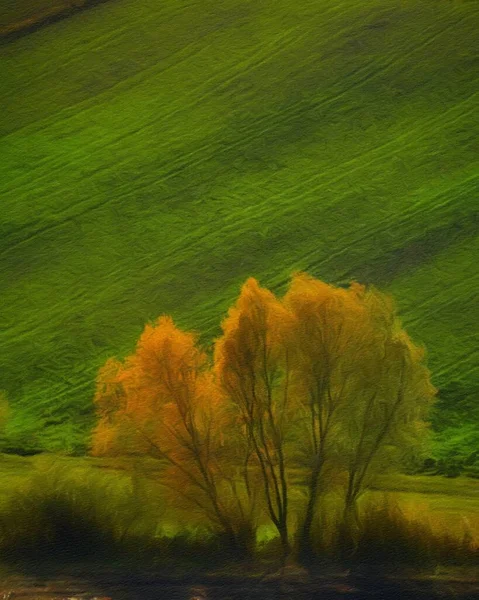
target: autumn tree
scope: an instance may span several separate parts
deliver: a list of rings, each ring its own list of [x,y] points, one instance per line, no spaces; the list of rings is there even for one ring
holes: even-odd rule
[[[223,532],[231,545],[237,549],[243,544],[244,528],[249,516],[245,514],[246,507],[235,482],[226,468],[224,458],[228,453],[228,445],[224,441],[224,433],[228,428],[229,415],[223,398],[208,366],[207,356],[197,346],[195,335],[178,330],[170,318],[162,316],[155,325],[147,325],[137,344],[136,352],[122,363],[115,360],[109,360],[99,374],[95,401],[99,417],[99,421],[92,438],[92,452],[96,455],[123,452],[127,449],[162,459],[167,466],[163,476],[164,483]]]
[[[425,440],[427,414],[435,393],[424,360],[424,350],[413,343],[400,324],[392,299],[374,289],[354,283],[345,288],[332,286],[301,273],[294,276],[284,298],[279,298],[250,278],[243,286],[239,298],[222,323],[222,334],[216,342],[213,359],[199,348],[195,335],[180,331],[169,317],[161,317],[154,325],[147,325],[138,342],[135,353],[122,362],[111,358],[99,372],[95,400],[99,421],[93,435],[92,451],[97,455],[128,452],[156,456],[165,464],[162,481],[191,507],[195,507],[239,549],[247,536],[252,541],[258,510],[263,510],[277,529],[285,557],[291,549],[291,469],[300,465],[306,479],[304,508],[298,533],[300,555],[306,556],[311,553],[313,525],[324,493],[334,485],[343,492],[345,522],[354,523],[358,498],[380,471],[407,458]]]
[[[339,364],[350,347],[347,342],[350,335],[350,330],[356,327],[357,318],[355,305],[347,291],[333,287],[305,275],[297,275],[293,279],[284,300],[296,316],[295,340],[298,352],[298,360],[295,366],[295,377],[298,381],[305,414],[306,442],[304,450],[308,472],[307,495],[307,505],[300,535],[301,554],[305,554],[309,549],[310,536],[319,494],[325,483],[322,479],[329,460],[334,453],[336,444],[336,432],[339,415],[339,408],[345,401],[344,391],[348,378],[348,373],[342,373]]]
[[[251,278],[244,284],[239,298],[222,324],[223,336],[216,342],[215,357],[215,366],[218,379],[225,393],[236,408],[244,434],[245,456],[253,461],[261,473],[264,496],[269,517],[278,531],[285,555],[289,550],[289,534],[288,530],[289,500],[287,445],[294,399],[291,393],[290,378],[292,362],[292,344],[293,318],[280,301],[269,291],[260,287],[257,281]]]
[[[311,552],[311,532],[320,493],[329,487],[326,477],[329,468],[342,469],[345,479],[345,518],[354,513],[356,501],[385,457],[391,456],[393,447],[400,451],[421,440],[425,431],[424,420],[434,395],[428,372],[423,363],[424,352],[414,345],[400,326],[392,301],[377,291],[354,283],[345,289],[328,285],[304,274],[298,274],[293,279],[284,301],[296,317],[297,359],[293,375],[301,389],[300,395],[308,418],[304,422],[309,443],[305,448],[309,472],[307,504],[299,538],[300,554],[307,555]]]
[[[345,496],[345,519],[357,520],[356,501],[366,487],[372,484],[377,474],[403,463],[420,452],[427,433],[426,419],[436,391],[430,382],[429,373],[423,362],[424,349],[413,344],[407,334],[394,323],[386,334],[382,344],[376,348],[376,356],[370,355],[371,364],[365,368],[351,392],[356,400],[351,404],[347,417],[342,420],[339,439],[344,441],[339,444],[340,454],[345,466],[347,481]]]

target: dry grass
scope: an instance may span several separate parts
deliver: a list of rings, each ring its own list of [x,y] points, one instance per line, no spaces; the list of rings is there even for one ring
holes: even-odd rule
[[[157,478],[156,465],[143,465],[144,470],[132,475],[132,465],[90,460],[40,456],[26,459],[5,456],[0,474],[3,491],[0,506],[0,553],[3,558],[82,558],[91,555],[130,555],[171,567],[211,567],[236,557],[226,555],[224,541],[196,519],[179,512],[171,502],[165,504]],[[398,482],[403,491],[369,492],[361,499],[358,521],[346,528],[342,522],[341,498],[332,493],[323,497],[314,532],[315,561],[325,558],[344,561],[349,564],[376,564],[409,566],[413,568],[441,568],[479,565],[479,513],[473,487],[467,481],[457,482],[464,495],[447,492],[440,477],[426,480],[399,477]],[[259,558],[278,556],[274,532],[264,532],[264,525],[256,548]],[[433,493],[425,494],[423,484],[429,482]],[[408,481],[413,492],[406,492]]]
[[[415,502],[411,498],[406,502],[395,493],[376,493],[364,497],[355,518],[350,518],[348,522],[344,521],[340,498],[332,496],[325,499],[324,506],[316,523],[314,534],[314,548],[316,557],[328,557],[356,564],[368,564],[396,566],[433,567],[440,565],[479,565],[479,515],[470,518],[464,517],[453,519],[445,513],[431,511],[428,505]]]

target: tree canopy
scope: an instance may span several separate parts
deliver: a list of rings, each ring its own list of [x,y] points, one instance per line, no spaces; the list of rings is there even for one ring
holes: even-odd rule
[[[163,461],[162,482],[190,508],[200,511],[208,524],[224,533],[235,548],[253,538],[258,521],[267,517],[277,530],[285,555],[290,551],[292,522],[298,522],[299,551],[304,554],[310,551],[312,529],[323,495],[333,487],[341,492],[345,520],[354,518],[357,500],[379,472],[410,459],[419,451],[427,438],[427,416],[435,394],[425,362],[425,349],[414,344],[400,324],[392,299],[377,290],[353,283],[347,289],[329,285],[303,273],[295,274],[285,295],[280,299],[252,278],[243,285],[240,296],[222,323],[222,335],[216,340],[212,356],[202,350],[195,335],[178,329],[167,315],[146,326],[132,355],[121,361],[109,359],[98,374],[95,402],[99,419],[92,438],[92,452],[97,455],[133,453],[157,457]],[[304,502],[292,504],[292,473],[300,470],[304,483],[299,491]]]

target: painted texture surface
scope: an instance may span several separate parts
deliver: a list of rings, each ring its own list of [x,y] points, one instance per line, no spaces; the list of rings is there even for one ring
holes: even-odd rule
[[[129,353],[145,322],[163,313],[172,314],[181,326],[201,331],[206,341],[218,333],[217,324],[246,276],[255,276],[266,285],[280,291],[292,271],[303,269],[334,284],[356,279],[394,293],[405,325],[414,339],[426,345],[435,385],[444,391],[445,413],[459,445],[476,439],[477,348],[474,335],[477,316],[477,97],[479,8],[476,3],[370,2],[277,2],[273,5],[238,1],[117,1],[96,7],[2,47],[0,139],[1,214],[2,384],[16,410],[8,431],[12,444],[57,449],[81,449],[92,420],[91,403],[95,373],[108,356]]]

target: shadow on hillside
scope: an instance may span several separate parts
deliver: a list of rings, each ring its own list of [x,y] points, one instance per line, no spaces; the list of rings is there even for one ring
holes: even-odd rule
[[[57,5],[52,8],[33,15],[28,18],[12,23],[8,24],[0,29],[0,44],[7,43],[16,39],[32,33],[44,27],[69,17],[81,11],[111,1],[109,0],[76,0],[72,1],[65,1]]]

